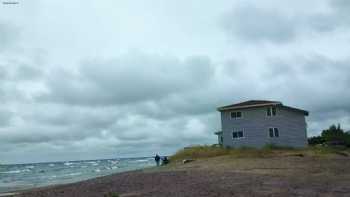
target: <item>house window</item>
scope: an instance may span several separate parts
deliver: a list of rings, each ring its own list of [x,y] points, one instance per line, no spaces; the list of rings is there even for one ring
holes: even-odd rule
[[[236,112],[231,112],[231,118],[234,119],[242,118],[242,112],[238,111]]]
[[[269,135],[270,137],[274,137],[273,128],[269,128]]]
[[[269,128],[269,137],[273,138],[274,137],[279,137],[279,132],[278,128]]]
[[[233,139],[237,139],[242,138],[244,137],[243,132],[243,130],[236,130],[238,131],[233,131],[232,135],[233,137]]]
[[[277,111],[276,107],[268,107],[267,110],[267,116],[276,116],[277,112]]]
[[[276,116],[276,107],[271,107],[272,111],[272,116]]]

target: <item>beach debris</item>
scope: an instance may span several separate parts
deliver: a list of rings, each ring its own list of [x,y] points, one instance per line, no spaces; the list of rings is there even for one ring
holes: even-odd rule
[[[184,164],[194,161],[194,159],[184,159],[183,161],[183,165]]]
[[[291,153],[293,154],[288,154],[285,156],[291,156],[294,157],[292,156],[297,157],[304,157],[305,155],[301,153]]]
[[[344,152],[337,151],[334,153],[341,156],[346,156],[344,157],[350,156],[348,154]]]

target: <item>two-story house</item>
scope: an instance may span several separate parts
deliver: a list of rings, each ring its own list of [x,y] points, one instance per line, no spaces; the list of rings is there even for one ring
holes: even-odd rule
[[[276,101],[254,100],[221,107],[217,109],[221,114],[221,118],[222,130],[215,133],[218,137],[219,144],[223,145],[225,147],[241,147],[243,146],[260,148],[267,144],[273,144],[282,146],[301,147],[305,147],[307,144],[307,126],[305,118],[309,114],[308,111],[283,105],[281,102]]]

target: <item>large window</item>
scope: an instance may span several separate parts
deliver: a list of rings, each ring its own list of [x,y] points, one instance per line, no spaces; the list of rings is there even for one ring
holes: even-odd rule
[[[273,138],[274,137],[279,137],[279,132],[278,128],[269,128],[269,137]]]
[[[267,110],[267,116],[276,116],[277,112],[277,111],[276,107],[268,107]]]
[[[232,113],[230,115],[232,119],[235,119],[242,118],[242,112],[238,111],[234,112],[230,112]]]
[[[244,137],[243,130],[234,130],[232,134],[233,139],[237,139],[242,138]]]

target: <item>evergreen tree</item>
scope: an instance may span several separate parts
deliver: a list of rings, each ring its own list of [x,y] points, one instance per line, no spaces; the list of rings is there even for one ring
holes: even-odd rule
[[[329,129],[325,130],[323,130],[321,135],[327,143],[328,142],[332,142],[336,141],[341,142],[345,142],[344,139],[345,136],[343,135],[345,134],[343,130],[341,128],[339,123],[337,126],[333,124],[333,125],[330,126]]]

